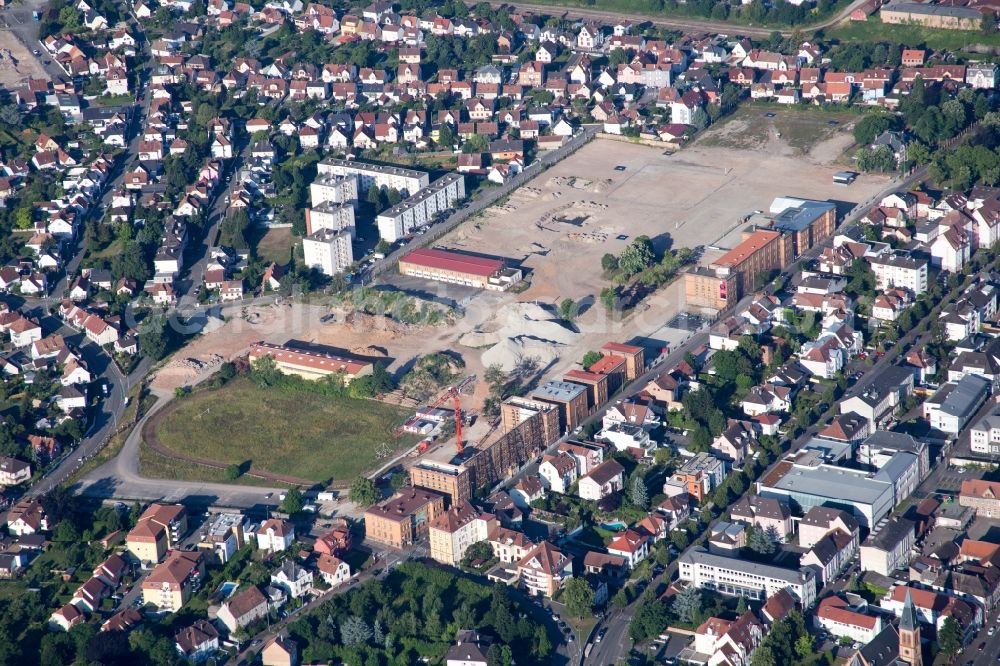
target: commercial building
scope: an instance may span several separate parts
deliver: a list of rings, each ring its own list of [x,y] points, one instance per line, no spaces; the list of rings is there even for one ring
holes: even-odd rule
[[[979,30],[982,23],[982,14],[977,10],[972,8],[905,2],[898,2],[883,6],[880,12],[880,17],[883,23],[890,24],[914,24],[932,28],[974,31]]]
[[[870,535],[863,543],[860,550],[861,570],[866,571],[873,571],[884,576],[888,576],[898,569],[908,566],[913,556],[913,546],[916,540],[915,523],[909,519],[896,516],[890,520],[876,533]]]
[[[336,231],[346,231],[350,233],[352,240],[356,235],[356,221],[354,207],[349,204],[340,204],[328,201],[304,210],[306,225],[306,234],[310,235],[322,229],[328,229]]]
[[[691,548],[679,558],[679,578],[697,587],[713,590],[725,595],[746,597],[754,600],[763,601],[786,589],[794,596],[803,608],[809,608],[816,600],[816,581],[814,573],[808,569],[795,570],[714,554],[699,548]]]
[[[926,442],[916,440],[908,434],[891,431],[880,431],[873,433],[859,445],[857,458],[859,463],[875,470],[880,470],[887,466],[897,454],[902,453],[910,454],[918,458],[918,472],[921,480],[926,477],[929,472],[929,453]]]
[[[847,512],[841,509],[821,506],[815,506],[807,512],[799,522],[799,530],[798,543],[801,548],[811,548],[825,536],[833,530],[838,530],[858,538],[860,532],[857,520]]]
[[[930,398],[923,403],[923,414],[933,428],[951,436],[957,436],[985,401],[989,394],[991,385],[989,380],[977,375],[968,374],[956,383],[950,382],[945,384]]]
[[[452,566],[458,566],[470,546],[475,543],[487,540],[490,534],[497,526],[497,520],[493,515],[480,512],[467,501],[462,501],[437,515],[429,524],[430,557],[435,561]]]
[[[428,524],[444,511],[445,496],[428,490],[413,488],[403,490],[392,498],[367,510],[365,514],[365,525],[366,537],[380,543],[396,548],[401,548],[413,543],[428,533]]]
[[[914,390],[914,374],[911,369],[899,366],[892,366],[880,372],[862,394],[852,396],[843,400],[839,407],[841,414],[856,414],[865,418],[871,430],[892,418],[896,410]]]
[[[458,200],[463,199],[466,195],[464,176],[456,173],[448,173],[424,188],[414,192],[406,199],[397,205],[379,214],[376,219],[380,237],[390,243],[408,234],[414,229],[433,222],[436,215],[453,207]]]
[[[736,295],[726,294],[733,303],[738,302],[742,296],[753,291],[756,287],[758,276],[769,276],[772,272],[779,271],[792,261],[791,249],[783,243],[779,231],[757,230],[744,235],[744,240],[734,248],[715,260],[710,266],[720,278],[736,274],[738,280]]]
[[[346,271],[354,261],[351,232],[344,230],[336,230],[329,228],[321,228],[311,233],[303,238],[303,245],[304,265],[309,268],[313,268],[328,276],[332,276]]]
[[[344,383],[348,383],[357,377],[369,375],[373,372],[373,364],[369,361],[356,358],[350,358],[314,351],[261,342],[252,345],[248,358],[252,362],[266,355],[273,358],[278,369],[287,374],[296,375],[304,379],[315,380],[334,374],[342,374]]]
[[[786,243],[791,243],[792,256],[797,257],[806,252],[828,237],[832,235],[836,228],[836,205],[828,201],[809,200],[792,197],[778,197],[772,203],[769,211],[770,227],[782,233]]]
[[[855,610],[841,597],[833,595],[823,599],[817,606],[814,616],[814,624],[819,628],[825,629],[835,636],[840,637],[847,637],[856,642],[866,644],[873,640],[882,630],[883,625],[880,617]]]
[[[503,291],[520,281],[522,274],[520,269],[507,267],[504,260],[481,257],[435,248],[420,248],[407,253],[399,262],[399,270],[400,274],[454,284],[497,291]]]
[[[409,469],[413,487],[431,490],[449,497],[451,506],[456,506],[470,499],[472,495],[471,478],[470,472],[465,466],[431,461],[423,461]]]
[[[560,422],[560,413],[558,405],[539,400],[533,400],[513,395],[501,404],[501,421],[504,432],[509,432],[530,418],[537,415],[540,420],[544,442],[550,442],[556,440],[562,433]]]
[[[918,296],[926,292],[928,287],[928,270],[929,262],[925,259],[902,253],[887,253],[868,258],[869,263],[876,278],[876,287],[878,291],[884,291],[891,288],[904,288],[914,296]]]
[[[559,411],[560,432],[568,432],[574,430],[588,415],[588,404],[587,387],[582,385],[563,381],[551,380],[534,391],[531,397],[535,400],[555,405]]]
[[[140,517],[136,525],[127,535],[126,542],[129,553],[145,566],[159,562],[169,549],[176,548],[179,541],[187,531],[187,515],[183,505],[151,504]]]
[[[870,473],[821,463],[816,451],[812,451],[779,462],[773,470],[757,482],[758,492],[764,496],[785,499],[805,512],[816,506],[842,508],[851,512],[863,526],[871,528],[890,512],[896,503],[894,483],[873,478]]]
[[[203,550],[210,551],[216,555],[221,563],[227,562],[246,542],[243,528],[245,519],[243,515],[238,513],[220,513],[213,516],[207,530],[201,533],[198,547]]]
[[[152,604],[162,611],[178,611],[200,585],[204,572],[204,555],[196,551],[175,551],[170,552],[166,560],[154,568],[142,583],[143,603]]]
[[[395,166],[376,164],[344,159],[329,158],[317,163],[317,176],[357,176],[357,190],[359,194],[367,192],[372,186],[395,189],[406,197],[429,185],[429,173]]]
[[[564,380],[573,383],[582,385],[587,387],[588,407],[591,410],[595,409],[608,401],[609,395],[608,389],[609,383],[609,376],[604,374],[576,369],[572,369],[563,376]]]
[[[695,267],[684,274],[684,280],[686,304],[691,306],[723,311],[739,301],[740,277],[737,273],[720,274],[715,270],[705,267]]]

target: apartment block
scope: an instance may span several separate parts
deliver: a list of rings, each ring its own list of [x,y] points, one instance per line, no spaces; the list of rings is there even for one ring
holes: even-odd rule
[[[514,396],[509,398],[501,404],[501,421],[504,432],[509,432],[536,414],[540,417],[544,442],[553,442],[562,434],[559,409],[557,405],[547,402]]]
[[[127,535],[126,542],[129,553],[145,566],[159,562],[170,548],[175,548],[180,540],[187,533],[187,515],[183,505],[151,504],[140,517],[136,525]]]
[[[322,176],[330,175],[337,176],[357,176],[357,190],[359,194],[366,193],[372,186],[396,189],[405,196],[409,196],[428,186],[430,181],[428,173],[396,166],[375,164],[352,160],[329,158],[317,163],[317,175]]]
[[[868,258],[869,263],[876,278],[876,290],[883,291],[894,287],[905,289],[915,296],[925,293],[928,287],[928,272],[929,262],[924,259],[901,253],[892,253]]]
[[[345,272],[354,262],[351,233],[346,230],[335,230],[331,228],[322,228],[303,237],[303,253],[305,266],[316,269],[325,275],[330,276]]]
[[[356,235],[356,221],[354,207],[349,204],[341,204],[328,201],[304,210],[306,225],[306,234],[310,235],[322,229],[328,229],[336,231],[346,231],[350,233],[352,240]]]
[[[475,543],[487,540],[490,534],[497,526],[497,520],[493,515],[480,512],[467,501],[462,501],[436,516],[429,524],[430,557],[435,561],[452,566],[458,566],[469,547]]]
[[[444,511],[445,496],[432,491],[416,488],[408,488],[383,503],[369,508],[365,515],[366,538],[396,548],[402,548],[415,542],[427,534],[429,523]]]
[[[728,299],[735,303],[744,295],[755,290],[758,276],[767,276],[782,269],[792,261],[791,247],[783,243],[780,232],[767,230],[757,230],[747,234],[740,244],[714,261],[710,266],[720,278],[737,276],[737,294],[726,294]]]
[[[470,499],[472,495],[470,471],[465,466],[429,461],[423,461],[409,469],[413,487],[431,490],[449,496],[451,506],[456,506]]]
[[[625,381],[632,381],[640,377],[645,369],[644,350],[641,346],[624,344],[615,342],[608,342],[603,345],[599,351],[604,356],[619,356],[625,358]]]
[[[204,575],[204,555],[196,551],[171,551],[166,560],[154,568],[142,583],[143,603],[152,604],[162,611],[178,611],[199,586]]]
[[[573,430],[586,418],[589,413],[588,409],[587,390],[585,386],[563,381],[551,380],[534,391],[531,397],[535,400],[555,405],[559,411],[560,432],[568,432]]]
[[[409,197],[397,205],[379,214],[376,219],[380,237],[388,242],[394,242],[419,227],[433,222],[436,215],[453,207],[455,203],[466,196],[464,176],[456,173],[449,173],[422,189],[412,190]]]
[[[310,185],[310,204],[315,208],[324,204],[343,205],[349,205],[354,209],[359,198],[359,187],[358,178],[355,174],[341,175],[328,174],[324,175],[320,174]]]

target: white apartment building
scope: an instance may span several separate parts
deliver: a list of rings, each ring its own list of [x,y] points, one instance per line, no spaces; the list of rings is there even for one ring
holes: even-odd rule
[[[345,271],[353,262],[353,252],[351,242],[351,234],[347,231],[337,231],[330,229],[321,229],[303,238],[303,244],[304,262],[306,266],[317,269],[325,275],[332,276]]]
[[[869,536],[862,545],[860,549],[861,571],[873,571],[884,576],[888,576],[898,569],[908,566],[913,556],[913,548],[916,538],[914,521],[904,518],[898,517],[889,521],[876,533]]]
[[[354,174],[338,176],[330,174],[319,176],[310,186],[310,199],[312,207],[317,207],[323,203],[330,202],[337,204],[350,204],[356,207],[359,196],[358,187],[358,177]]]
[[[970,431],[971,437],[970,445],[973,452],[989,454],[1000,454],[1000,405],[995,405],[986,415],[973,425]]]
[[[336,231],[348,231],[353,239],[356,235],[355,211],[352,205],[345,203],[336,203],[329,200],[311,208],[304,209],[307,235],[323,229],[328,229]]]
[[[391,243],[408,234],[414,229],[431,222],[436,214],[452,207],[456,201],[465,197],[466,193],[463,174],[450,173],[437,180],[429,186],[417,192],[399,204],[383,212],[376,217],[380,238]]]
[[[816,599],[816,582],[814,573],[808,569],[789,569],[711,553],[693,547],[679,559],[679,578],[697,587],[711,589],[727,595],[740,596],[762,601],[787,588],[804,609],[811,607]]]
[[[393,166],[374,164],[351,160],[329,158],[318,163],[317,172],[319,176],[331,175],[338,176],[345,176],[356,175],[358,180],[358,193],[365,193],[373,186],[391,188],[395,189],[405,196],[409,196],[428,186],[429,182],[429,173],[416,170]]]
[[[928,285],[928,261],[903,254],[887,254],[868,259],[877,282],[875,287],[881,291],[894,287],[902,288],[912,292],[915,297],[927,291]]]

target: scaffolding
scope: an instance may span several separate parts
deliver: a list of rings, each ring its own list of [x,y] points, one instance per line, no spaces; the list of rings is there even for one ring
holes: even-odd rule
[[[541,414],[535,413],[492,443],[481,448],[468,449],[474,453],[463,463],[472,471],[472,483],[475,488],[493,485],[499,481],[512,475],[517,469],[542,452],[550,442],[546,442]]]

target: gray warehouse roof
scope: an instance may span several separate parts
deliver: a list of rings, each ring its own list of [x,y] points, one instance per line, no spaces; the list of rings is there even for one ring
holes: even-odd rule
[[[980,376],[968,374],[964,376],[954,387],[940,406],[940,411],[959,418],[967,418],[973,414],[977,408],[981,397],[989,391],[990,381]]]
[[[891,492],[892,488],[891,484],[869,478],[863,472],[830,466],[822,466],[814,468],[802,468],[794,467],[773,483],[772,487],[786,492],[817,496],[832,500],[873,504],[886,492]]]

